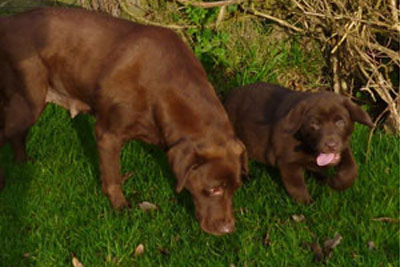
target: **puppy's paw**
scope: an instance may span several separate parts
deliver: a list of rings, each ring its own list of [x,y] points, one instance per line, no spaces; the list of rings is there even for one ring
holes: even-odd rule
[[[354,181],[355,180],[349,179],[342,179],[339,177],[334,177],[330,179],[327,179],[327,184],[333,189],[338,191],[342,191],[352,186]]]

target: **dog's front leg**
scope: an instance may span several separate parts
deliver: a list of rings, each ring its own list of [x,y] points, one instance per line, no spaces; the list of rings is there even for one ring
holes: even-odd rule
[[[346,189],[351,186],[354,182],[356,180],[358,171],[357,170],[357,166],[356,164],[350,148],[346,148],[342,153],[342,158],[337,168],[337,174],[332,178],[328,179],[328,183],[333,189],[338,190],[342,190]]]
[[[123,144],[121,138],[114,134],[106,131],[96,124],[96,134],[100,163],[100,170],[102,181],[102,190],[105,195],[107,195],[113,207],[118,210],[128,206],[128,203],[124,197],[122,189],[123,179],[120,172],[120,152]]]
[[[304,180],[303,173],[303,169],[296,164],[290,164],[284,163],[279,165],[282,180],[286,189],[290,196],[294,198],[297,202],[304,203],[312,203],[312,198],[309,193]]]

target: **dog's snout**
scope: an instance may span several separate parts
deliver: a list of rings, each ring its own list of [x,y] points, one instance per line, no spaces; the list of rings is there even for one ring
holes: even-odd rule
[[[218,228],[217,226],[218,231],[222,234],[228,234],[233,232],[235,228],[235,224],[234,220],[231,220],[227,221],[220,221],[218,224]]]
[[[338,142],[332,139],[330,139],[325,142],[325,147],[331,152],[336,152],[338,148]]]

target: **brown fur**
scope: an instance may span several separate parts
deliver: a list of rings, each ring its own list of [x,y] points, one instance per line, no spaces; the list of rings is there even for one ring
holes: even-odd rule
[[[22,160],[26,158],[24,144],[27,132],[37,119],[48,102],[56,103],[70,110],[72,117],[81,112],[88,112],[96,117],[95,130],[99,153],[103,192],[108,196],[114,208],[119,209],[128,205],[121,188],[123,179],[120,173],[120,153],[123,143],[130,139],[137,139],[160,146],[167,151],[169,161],[178,181],[177,192],[185,188],[190,191],[194,199],[197,217],[203,230],[213,234],[222,234],[232,232],[234,228],[234,218],[232,208],[232,196],[241,183],[241,175],[246,173],[247,164],[244,146],[235,136],[225,111],[217,97],[199,61],[175,33],[165,28],[142,25],[104,15],[76,9],[43,8],[6,18],[0,18],[0,100],[3,104],[0,110],[0,145],[11,140],[16,159]]]
[[[326,167],[337,166],[337,175],[327,181],[335,189],[342,190],[352,185],[357,176],[357,168],[349,144],[354,121],[373,127],[372,121],[366,112],[346,98],[329,92],[311,93],[294,92],[282,87],[265,83],[256,83],[232,91],[225,104],[229,116],[234,126],[236,133],[246,146],[249,156],[260,162],[280,168],[281,177],[288,193],[296,200],[300,202],[311,202],[312,200],[303,179],[303,173],[305,169],[320,173],[325,167],[316,165],[317,154],[334,152],[340,155],[340,160]]]

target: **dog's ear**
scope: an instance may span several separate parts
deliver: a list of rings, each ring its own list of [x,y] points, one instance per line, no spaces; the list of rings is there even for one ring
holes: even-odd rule
[[[300,101],[302,102],[296,104],[293,108],[291,108],[287,115],[284,118],[281,123],[282,123],[282,127],[285,132],[289,134],[294,134],[300,129],[303,122],[306,109],[306,101]]]
[[[371,119],[367,112],[362,109],[362,108],[351,101],[350,99],[346,98],[344,104],[345,108],[346,107],[350,114],[351,119],[356,122],[363,124],[371,128],[375,125],[374,124]]]
[[[248,179],[248,171],[249,173],[248,166],[248,158],[247,151],[245,146],[239,139],[235,140],[236,144],[236,154],[237,152],[240,156],[240,160],[241,166],[240,175],[241,179]],[[240,183],[241,185],[241,182]]]
[[[197,154],[196,156],[195,150],[191,142],[186,141],[181,144],[178,144],[169,149],[167,153],[168,160],[177,180],[176,191],[178,193],[182,191],[186,183],[191,170],[197,165],[198,159]]]

